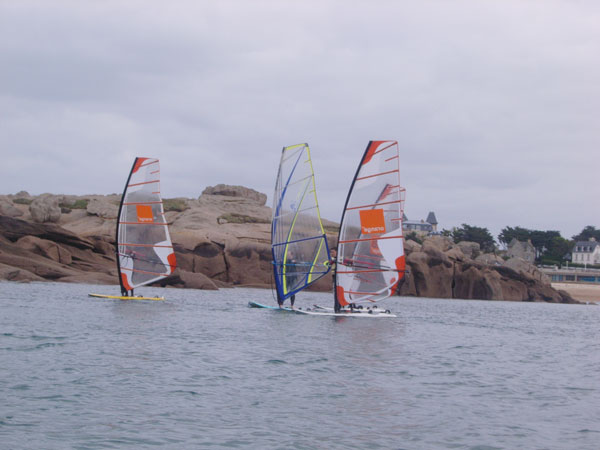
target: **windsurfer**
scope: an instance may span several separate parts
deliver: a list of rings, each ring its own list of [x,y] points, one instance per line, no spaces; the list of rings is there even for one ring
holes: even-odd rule
[[[326,262],[326,265],[330,267],[332,272],[333,277],[335,277],[336,266],[337,250],[337,249],[338,248],[334,247],[330,249],[330,256],[331,256],[330,260]]]
[[[286,264],[287,268],[286,272],[287,280],[289,284],[291,290],[293,289],[297,279],[297,262],[292,251],[288,250],[287,262]],[[290,295],[290,302],[292,310],[294,308],[295,298],[295,294]],[[278,304],[281,309],[285,300],[280,298],[279,291],[278,294]]]

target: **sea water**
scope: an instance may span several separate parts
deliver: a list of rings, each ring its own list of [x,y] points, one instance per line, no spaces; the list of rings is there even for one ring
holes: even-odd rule
[[[398,314],[398,318],[374,319],[319,317],[246,307],[249,301],[276,304],[269,290],[231,289],[212,291],[140,288],[140,295],[165,295],[167,301],[123,301],[89,298],[87,292],[117,294],[118,287],[49,283],[25,284],[2,282],[0,286],[0,449],[213,448],[224,448],[489,449],[600,449],[600,306],[399,298],[390,299],[382,305]],[[331,305],[331,294],[298,294],[296,306]]]

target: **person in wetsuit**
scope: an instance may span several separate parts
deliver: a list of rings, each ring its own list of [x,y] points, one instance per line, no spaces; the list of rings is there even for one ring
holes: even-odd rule
[[[326,264],[331,267],[332,277],[332,281],[334,293],[334,310],[336,313],[340,312],[341,307],[338,302],[337,297],[335,294],[336,286],[336,280],[337,258],[337,247],[332,247],[330,250],[330,254],[331,258]]]
[[[293,252],[289,249],[286,264],[286,272],[287,282],[290,287],[294,286],[296,282],[298,277],[298,272],[297,261],[295,260]],[[285,299],[281,299],[278,291],[277,293],[277,301],[280,308],[282,308],[284,303]],[[295,298],[295,294],[290,295],[290,302],[292,310],[294,308]]]

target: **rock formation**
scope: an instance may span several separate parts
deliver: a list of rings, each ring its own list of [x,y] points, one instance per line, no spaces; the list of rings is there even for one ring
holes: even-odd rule
[[[119,195],[59,196],[44,194],[37,197],[21,192],[15,195],[0,196],[0,279],[19,281],[54,281],[117,284],[114,248]],[[164,286],[210,289],[232,286],[270,287],[272,283],[270,236],[271,209],[265,205],[266,195],[241,186],[216,185],[205,189],[198,199],[173,199],[165,201],[166,217],[169,223],[178,265],[174,274],[157,284]],[[430,236],[422,244],[409,240],[405,243],[408,272],[398,293],[423,297],[556,302],[575,302],[568,294],[552,289],[546,277],[530,264],[517,258],[506,260],[492,254],[483,254],[477,243],[467,242],[456,244],[444,236]],[[336,246],[337,224],[325,221],[329,246]],[[331,291],[332,279],[329,274],[310,288],[317,290]]]
[[[441,236],[431,236],[421,245],[407,241],[406,245],[408,273],[400,290],[400,295],[411,295],[423,297],[519,301],[540,301],[560,303],[577,303],[567,292],[554,290],[550,285],[548,278],[534,266],[519,258],[512,258],[506,261],[494,255],[479,255],[472,259],[479,253],[478,244],[462,242],[456,245],[448,238]]]
[[[51,194],[43,194],[33,200],[29,207],[29,209],[31,216],[34,221],[39,223],[52,222],[58,222],[61,215],[61,209],[59,206],[59,197]]]
[[[23,216],[24,213],[14,205],[12,201],[4,196],[0,196],[0,215],[12,217],[16,217]]]

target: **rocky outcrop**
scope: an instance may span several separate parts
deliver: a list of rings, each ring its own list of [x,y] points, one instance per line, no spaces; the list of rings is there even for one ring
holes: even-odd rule
[[[72,255],[66,248],[52,241],[29,235],[21,238],[14,244],[17,246],[57,262],[68,265],[72,263]]]
[[[541,301],[559,303],[577,303],[567,292],[554,290],[549,284],[549,280],[533,266],[523,261],[506,261],[494,255],[480,255],[473,259],[471,255],[476,255],[478,247],[463,242],[455,245],[449,241],[444,242],[437,237],[425,239],[421,246],[406,244],[408,272],[400,289],[400,295],[411,295],[423,297],[521,301]]]
[[[29,271],[10,265],[0,263],[0,280],[17,281],[23,282],[40,281],[45,281],[45,279]]]
[[[158,284],[162,286],[171,286],[175,287],[208,290],[217,290],[218,288],[214,281],[202,273],[194,273],[178,269],[176,273],[160,281]]]
[[[463,253],[466,256],[471,259],[475,259],[480,255],[481,251],[479,243],[474,242],[460,241],[457,245]]]
[[[11,242],[15,242],[19,239],[26,236],[34,236],[61,244],[87,250],[93,249],[94,245],[90,240],[81,237],[55,224],[43,224],[33,223],[18,219],[5,216],[0,216],[0,234]]]
[[[202,196],[209,195],[216,195],[230,197],[235,197],[250,200],[261,206],[265,205],[267,199],[266,195],[252,189],[241,186],[234,186],[222,184],[215,185],[217,186],[208,187],[202,192]]]
[[[54,223],[59,221],[61,214],[61,209],[59,206],[59,197],[51,194],[43,194],[33,200],[29,207],[29,209],[31,216],[34,221],[39,223],[52,222]]]
[[[504,262],[504,266],[514,269],[516,271],[536,280],[538,280],[545,284],[551,283],[549,277],[540,271],[533,265],[529,263],[523,259],[518,257],[513,257]]]
[[[22,213],[21,219],[0,213],[0,279],[19,281],[51,280],[69,282],[117,284],[115,253],[115,233],[119,195],[55,196],[47,194],[35,197],[21,192],[19,201],[13,203],[17,196],[0,197]],[[265,205],[266,196],[253,190],[238,186],[217,185],[206,189],[198,199],[179,199],[167,214],[178,267],[172,275],[160,281],[159,285],[188,288],[205,289],[239,286],[272,287],[272,272],[270,238],[271,209]],[[552,289],[546,277],[530,264],[514,258],[507,261],[493,254],[482,254],[477,243],[463,242],[456,244],[444,236],[430,236],[421,244],[408,239],[405,245],[408,272],[401,284],[400,294],[424,297],[526,301],[575,302],[568,294]],[[326,275],[309,289],[328,291],[332,289],[332,276]],[[329,248],[336,246],[337,224],[327,222]],[[63,206],[63,212],[56,218],[59,201]]]
[[[86,210],[89,215],[95,215],[99,217],[104,218],[116,219],[118,212],[118,206],[110,202],[103,199],[93,198],[87,204]]]
[[[268,287],[271,279],[272,267],[271,261],[272,257],[270,245],[258,242],[245,242],[241,241],[231,245],[226,246],[225,255],[228,265],[229,281],[233,281],[233,284],[247,286],[257,286]]]
[[[12,217],[18,217],[23,215],[22,211],[16,207],[12,201],[5,197],[0,197],[0,215]]]

